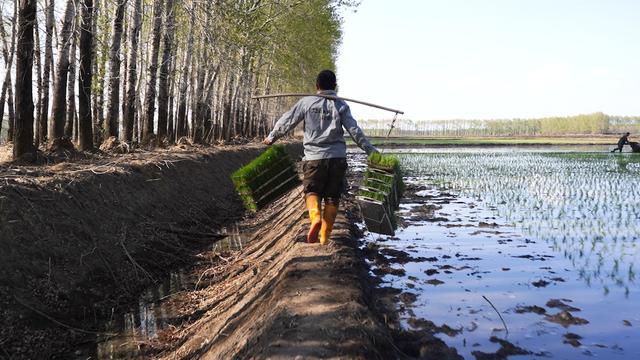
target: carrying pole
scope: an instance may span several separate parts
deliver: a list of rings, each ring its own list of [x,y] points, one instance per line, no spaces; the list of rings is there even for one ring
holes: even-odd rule
[[[360,104],[367,106],[376,108],[392,112],[396,114],[404,114],[404,112],[402,111],[386,107],[358,100],[331,95],[321,94],[294,93],[293,93],[284,93],[280,94],[273,94],[267,95],[253,96],[252,99],[276,98],[279,97],[299,97],[314,96],[321,97],[332,100],[338,100],[347,101]]]

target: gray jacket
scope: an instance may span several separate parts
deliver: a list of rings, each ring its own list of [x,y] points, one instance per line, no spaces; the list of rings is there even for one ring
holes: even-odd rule
[[[267,138],[271,143],[283,136],[304,119],[304,137],[303,141],[305,160],[313,160],[333,158],[346,158],[346,144],[344,138],[343,126],[358,146],[368,154],[377,151],[368,140],[351,114],[349,106],[343,100],[332,100],[315,96],[309,96],[303,98],[299,101],[277,121],[272,131]],[[320,94],[337,96],[335,91],[321,91]]]

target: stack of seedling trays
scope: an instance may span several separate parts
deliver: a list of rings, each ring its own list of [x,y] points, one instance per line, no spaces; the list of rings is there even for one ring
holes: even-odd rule
[[[255,212],[299,184],[300,180],[294,163],[283,146],[276,145],[271,147],[247,165],[241,168],[232,174],[232,180],[246,208],[251,211]]]
[[[357,194],[357,198],[366,227],[371,232],[380,234],[393,236],[397,227],[395,212],[399,207],[399,203],[404,187],[398,159],[393,156],[374,153],[368,158],[368,168],[364,175],[363,182]]]

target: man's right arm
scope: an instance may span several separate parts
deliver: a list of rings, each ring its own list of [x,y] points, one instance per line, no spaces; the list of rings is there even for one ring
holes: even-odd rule
[[[265,144],[272,144],[291,130],[304,119],[305,113],[302,99],[299,101],[276,122],[272,131],[265,140]]]

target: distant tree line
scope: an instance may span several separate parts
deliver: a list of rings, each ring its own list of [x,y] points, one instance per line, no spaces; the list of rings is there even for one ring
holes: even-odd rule
[[[357,5],[349,0],[74,0],[15,0],[0,2],[1,91],[0,96],[0,137],[14,143],[15,158],[43,147],[53,151],[73,147],[90,150],[107,140],[152,146],[173,143],[184,137],[195,143],[211,143],[236,137],[253,137],[265,135],[274,117],[291,100],[251,101],[251,95],[282,91],[310,91],[317,70],[334,67],[341,36],[340,8]]]
[[[628,131],[635,133],[640,133],[640,116],[612,116],[601,113],[563,117],[553,117],[534,119],[473,120],[448,120],[416,121],[405,119],[398,120],[392,133],[393,136],[414,136],[419,137],[442,136],[459,137],[506,136],[553,136],[576,135],[595,135],[616,134]],[[370,136],[387,136],[392,120],[363,120],[359,122]]]

